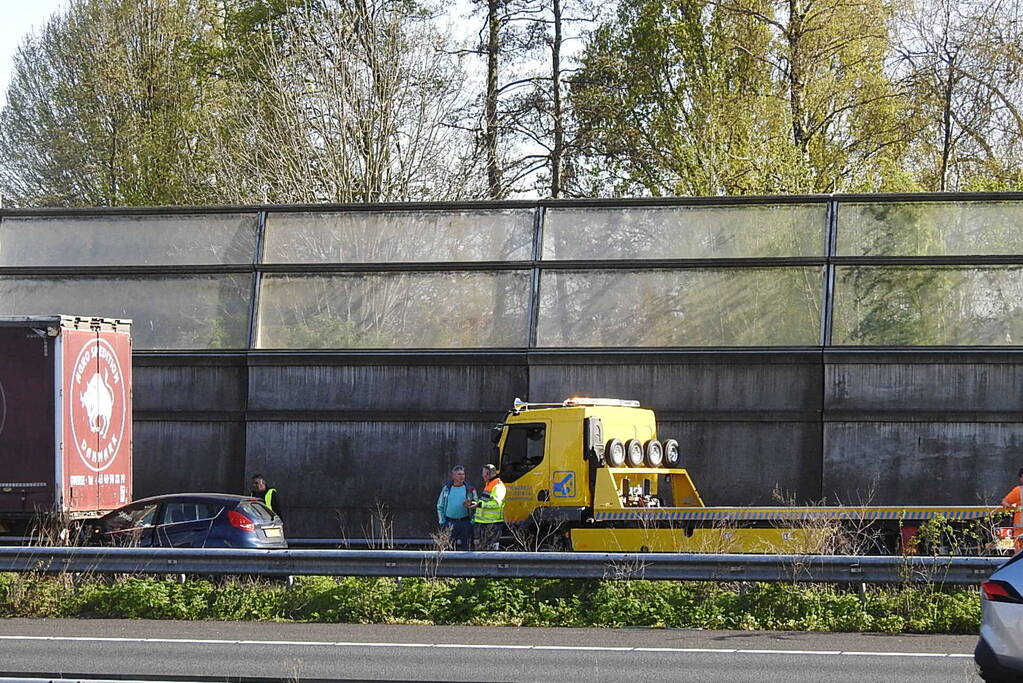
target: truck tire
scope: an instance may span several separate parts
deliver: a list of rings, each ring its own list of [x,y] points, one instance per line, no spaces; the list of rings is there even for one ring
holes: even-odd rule
[[[675,439],[669,439],[663,443],[664,460],[667,467],[672,468],[678,467],[681,463],[679,444]]]
[[[663,446],[659,440],[655,439],[651,439],[646,442],[644,449],[645,462],[648,467],[655,468],[660,468],[664,463],[664,451]]]
[[[643,444],[637,439],[630,439],[625,444],[626,458],[627,465],[631,467],[642,467],[644,460],[644,451]]]
[[[605,449],[605,459],[611,467],[621,467],[625,464],[626,458],[626,454],[625,447],[622,441],[618,439],[612,439],[607,442]]]

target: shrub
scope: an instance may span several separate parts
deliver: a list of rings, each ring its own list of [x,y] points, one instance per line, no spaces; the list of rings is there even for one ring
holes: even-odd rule
[[[197,578],[182,584],[159,578],[107,578],[0,573],[0,616],[43,617],[69,616],[118,618],[284,620],[360,623],[408,622],[445,624],[618,627],[633,626],[721,629],[744,629],[975,634],[979,628],[981,609],[976,588],[942,589],[932,587],[874,588],[861,595],[845,587],[830,585],[755,584],[745,585],[684,582],[555,580],[547,579],[442,580],[420,579],[301,577],[290,587],[262,580],[221,580],[217,585]]]
[[[88,591],[81,607],[82,615],[113,618],[179,619],[192,620],[211,618],[210,604],[214,591],[213,583],[205,580],[193,580],[182,584],[172,581],[150,578],[131,577],[106,586],[96,587]]]
[[[292,590],[286,593],[284,615],[289,618],[304,621],[315,621],[337,623],[385,623],[391,620],[395,580],[386,578],[366,578],[346,577],[338,579],[327,577],[308,577],[297,580]]]

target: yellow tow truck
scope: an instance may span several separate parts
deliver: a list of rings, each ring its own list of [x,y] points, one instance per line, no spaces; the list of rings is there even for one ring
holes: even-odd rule
[[[872,552],[916,552],[915,533],[920,525],[940,517],[953,526],[993,520],[1003,512],[1001,508],[985,506],[925,506],[707,507],[682,464],[678,441],[659,438],[654,412],[631,400],[572,397],[558,403],[525,403],[517,399],[501,424],[494,427],[492,438],[498,453],[500,475],[507,488],[504,518],[517,543],[529,550],[544,549],[594,551],[752,553],[840,553],[842,538],[870,539]],[[990,538],[987,549],[994,549],[996,539]]]

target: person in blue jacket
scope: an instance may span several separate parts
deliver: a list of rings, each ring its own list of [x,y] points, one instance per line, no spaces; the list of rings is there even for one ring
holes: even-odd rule
[[[466,482],[465,468],[461,465],[457,465],[451,469],[451,478],[443,487],[438,498],[436,507],[438,516],[438,522],[442,529],[447,530],[450,534],[455,550],[473,550],[472,504],[478,499],[476,489]]]

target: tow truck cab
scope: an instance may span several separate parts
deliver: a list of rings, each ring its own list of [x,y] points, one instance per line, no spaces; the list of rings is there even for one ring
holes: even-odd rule
[[[615,399],[570,398],[560,403],[524,403],[517,399],[502,423],[494,428],[493,439],[497,449],[501,478],[507,488],[504,516],[509,524],[559,524],[567,530],[578,526],[593,525],[593,511],[637,507],[702,507],[703,503],[685,470],[678,467],[680,457],[677,441],[659,441],[653,411],[639,407],[639,402]]]

